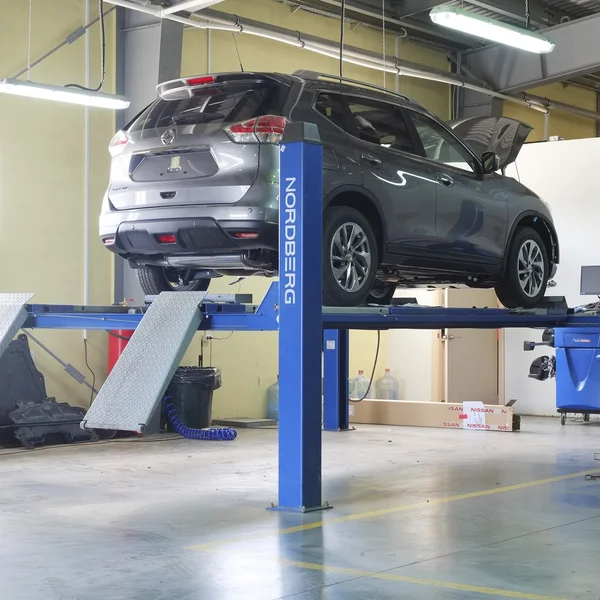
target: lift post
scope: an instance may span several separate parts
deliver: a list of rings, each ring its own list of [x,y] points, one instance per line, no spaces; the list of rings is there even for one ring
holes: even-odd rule
[[[323,429],[329,431],[341,431],[349,429],[349,395],[348,384],[349,372],[348,368],[349,346],[349,333],[347,329],[334,330],[326,329],[324,333],[324,347],[323,398]]]
[[[322,149],[317,126],[305,123],[290,123],[286,128],[281,145],[280,168],[279,313],[279,504],[278,509],[304,512],[322,509],[321,488],[322,455],[321,430],[322,266]]]

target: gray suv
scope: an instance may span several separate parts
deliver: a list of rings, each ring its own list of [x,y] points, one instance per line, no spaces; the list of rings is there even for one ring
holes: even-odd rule
[[[277,274],[279,143],[288,121],[305,121],[317,124],[323,144],[323,303],[344,306],[389,302],[397,286],[456,285],[494,289],[505,306],[533,307],[541,300],[559,261],[558,241],[550,212],[543,200],[515,180],[497,174],[514,159],[531,128],[505,118],[481,118],[446,124],[407,97],[359,82],[303,71],[291,75],[241,72],[188,77],[158,85],[158,98],[111,140],[112,169],[100,219],[100,238],[107,248],[126,259],[136,270],[147,295],[169,290],[206,290],[212,278],[223,275]]]

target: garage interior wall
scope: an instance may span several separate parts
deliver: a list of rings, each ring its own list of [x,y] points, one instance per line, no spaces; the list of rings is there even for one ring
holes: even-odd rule
[[[84,107],[41,100],[1,95],[0,100],[0,253],[3,258],[0,268],[1,291],[6,292],[35,292],[35,302],[46,303],[80,304],[84,303]],[[112,257],[100,244],[97,233],[97,220],[110,166],[107,146],[114,132],[114,115],[112,111],[90,108],[89,232],[89,304],[112,304]],[[85,24],[85,3],[80,0],[33,1],[31,57],[32,61],[63,40],[71,32]],[[1,77],[10,77],[27,65],[28,1],[0,0],[0,35]],[[31,71],[31,80],[43,83],[60,84],[85,83],[85,36],[67,45]],[[55,361],[30,341],[36,364],[45,376],[48,395],[73,404],[89,406],[90,391],[69,377]],[[83,331],[38,331],[34,333],[65,361],[73,364],[91,380],[84,361]],[[106,333],[89,331],[89,363],[100,380],[106,371]],[[113,12],[106,20],[107,59],[106,92],[113,92],[115,33]],[[95,87],[100,78],[99,28],[97,24],[90,29],[90,80]],[[97,2],[90,1],[91,18],[97,17]]]
[[[202,334],[197,334],[184,359],[184,364],[197,364],[199,355],[203,351],[205,364],[211,363],[222,370],[223,388],[215,393],[213,411],[214,417],[263,417],[266,413],[266,390],[277,378],[278,339],[276,333],[236,333],[226,341],[202,342]],[[275,71],[289,74],[302,68],[333,74],[340,73],[338,60],[260,37],[243,35],[235,35],[244,71]],[[292,12],[290,6],[271,0],[253,0],[252,4],[239,0],[226,0],[218,5],[218,10],[304,32],[339,42],[340,20],[301,11]],[[182,62],[182,76],[212,72],[237,71],[240,67],[233,36],[230,32],[185,29]],[[450,118],[450,91],[447,85],[402,77],[398,86],[401,92],[415,99],[444,119]],[[350,346],[350,376],[354,378],[360,368],[369,377],[373,367],[378,333],[371,331],[352,331]],[[389,348],[387,332],[382,332],[375,379],[379,378],[392,363],[395,376],[404,379],[423,370],[415,369],[421,358],[413,354],[413,362],[398,361],[394,350]],[[443,52],[399,40],[399,57],[439,69],[449,69],[448,60]],[[380,31],[360,26],[353,30],[347,23],[345,39],[347,44],[376,52],[383,51],[383,37]],[[217,279],[211,286],[211,291],[227,293],[234,291],[253,293],[255,302],[262,299],[270,283],[268,279],[256,277],[231,287],[229,278]],[[384,73],[345,63],[344,76],[378,85],[384,85]],[[395,35],[386,35],[386,54],[394,54],[396,45]],[[386,73],[386,87],[396,90],[396,76]],[[396,343],[402,343],[402,332],[397,332]],[[207,61],[210,36],[210,66]],[[214,337],[226,337],[230,334],[219,334]]]

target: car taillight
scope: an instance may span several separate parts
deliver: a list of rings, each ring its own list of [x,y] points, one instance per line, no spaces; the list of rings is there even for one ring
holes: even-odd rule
[[[126,144],[128,143],[129,139],[126,133],[121,130],[116,133],[111,140],[108,147],[110,155],[114,158],[122,153]]]
[[[287,121],[284,117],[271,115],[266,115],[256,118],[227,126],[223,129],[231,139],[237,143],[264,143],[279,144],[283,135]]]
[[[157,239],[160,244],[175,244],[177,241],[176,236],[172,234],[160,234],[156,236]]]

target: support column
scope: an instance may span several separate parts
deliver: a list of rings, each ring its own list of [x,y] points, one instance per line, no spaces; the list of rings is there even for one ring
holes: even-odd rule
[[[463,89],[461,95],[461,103],[459,111],[460,118],[487,116],[502,116],[503,108],[503,101],[475,91],[467,89]]]
[[[322,452],[321,443],[321,368],[322,334],[322,148],[317,128],[314,124],[290,123],[286,127],[281,146],[280,162],[279,291],[279,510],[304,512],[322,509],[321,486]]]
[[[183,35],[183,25],[174,21],[160,20],[151,15],[118,7],[117,12],[116,63],[116,92],[126,97],[131,103],[127,110],[116,112],[116,130],[123,128],[141,111],[156,98],[156,87],[160,82],[181,77],[181,59]],[[133,299],[138,306],[144,304],[144,296],[135,273],[124,260],[115,257],[115,271],[114,302],[121,302],[125,299]]]
[[[323,376],[324,382],[324,417],[323,428],[328,431],[349,430],[349,397],[348,384],[349,334],[348,330],[324,330],[324,372]]]

